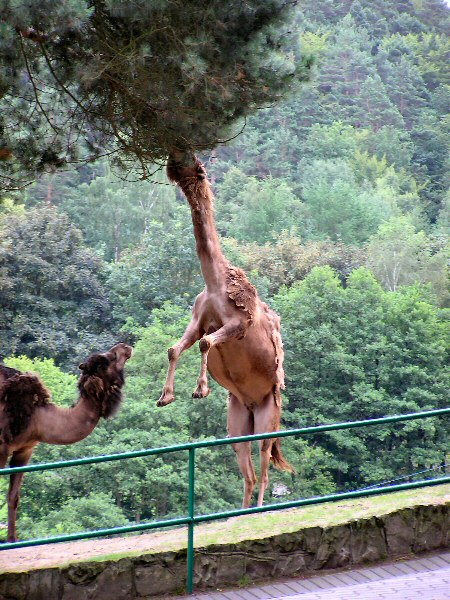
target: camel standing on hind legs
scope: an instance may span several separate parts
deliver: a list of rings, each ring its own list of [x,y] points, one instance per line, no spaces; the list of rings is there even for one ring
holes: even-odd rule
[[[185,157],[182,153],[169,157],[167,172],[169,178],[180,186],[190,205],[197,251],[206,288],[197,296],[193,307],[191,320],[181,340],[168,350],[169,364],[167,378],[157,406],[164,406],[174,401],[174,375],[178,357],[198,340],[201,353],[201,368],[193,398],[199,398],[208,396],[207,372],[229,392],[227,428],[230,437],[269,432],[279,430],[281,410],[280,389],[284,388],[283,353],[279,317],[262,301],[242,270],[231,265],[222,253],[214,221],[213,197],[203,165],[197,159],[187,167]],[[259,440],[260,468],[258,506],[262,505],[268,482],[268,469],[270,460],[279,469],[293,472],[293,467],[282,457],[279,438]],[[244,481],[243,508],[249,507],[256,480],[251,454],[251,443],[232,444]]]
[[[28,464],[35,446],[40,442],[58,445],[68,445],[82,440],[92,432],[101,417],[108,418],[118,410],[122,399],[121,391],[124,383],[123,369],[126,362],[132,354],[132,348],[120,342],[114,346],[107,352],[94,354],[78,367],[82,372],[78,382],[79,399],[71,408],[61,408],[50,402],[50,394],[36,375],[25,373],[0,365],[0,468],[4,467],[10,455],[10,467],[24,466]],[[16,518],[23,473],[10,474],[10,483],[8,493],[8,542],[16,542]]]

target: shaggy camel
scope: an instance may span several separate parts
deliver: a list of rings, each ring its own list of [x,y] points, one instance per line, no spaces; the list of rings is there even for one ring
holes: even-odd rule
[[[187,167],[182,153],[169,157],[167,172],[169,178],[180,186],[190,205],[197,251],[206,288],[197,296],[193,307],[191,320],[182,338],[168,350],[169,365],[166,382],[157,406],[164,406],[174,401],[174,375],[178,357],[200,339],[201,363],[200,374],[193,397],[199,398],[208,396],[207,370],[222,387],[229,391],[227,427],[229,437],[269,432],[279,430],[281,410],[280,388],[284,388],[283,350],[280,332],[280,320],[276,313],[260,300],[256,291],[242,270],[231,265],[222,253],[214,222],[213,198],[204,167],[197,159]],[[279,438],[259,441],[260,467],[258,506],[262,505],[268,482],[268,470],[270,459],[278,469],[293,472],[293,467],[282,457]],[[248,506],[257,480],[251,457],[251,444],[247,442],[232,445],[244,480],[243,508]]]
[[[92,432],[101,417],[108,418],[118,410],[122,399],[121,390],[124,383],[123,367],[132,354],[132,348],[120,342],[104,354],[94,354],[78,367],[82,372],[78,381],[79,399],[71,408],[61,408],[50,402],[50,394],[35,374],[23,373],[0,364],[0,468],[4,467],[10,455],[10,467],[24,466],[28,464],[35,446],[40,442],[58,445],[72,444],[85,438]],[[8,542],[16,542],[16,518],[23,473],[10,474],[10,483],[8,493]]]

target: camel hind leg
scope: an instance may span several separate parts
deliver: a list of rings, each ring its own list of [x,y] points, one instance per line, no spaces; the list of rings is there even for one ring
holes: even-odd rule
[[[273,391],[266,396],[261,404],[255,407],[254,412],[254,434],[265,433],[278,430],[280,425],[281,407]],[[268,474],[269,465],[272,455],[272,449],[277,439],[265,439],[258,441],[260,457],[260,471],[258,497],[258,506],[262,506],[264,499],[264,494],[268,486],[269,479]]]
[[[7,445],[1,442],[0,443],[0,469],[4,468],[7,462],[9,454]]]
[[[253,434],[253,415],[234,395],[230,393],[228,399],[228,406],[227,429],[229,437],[243,436]],[[242,508],[249,508],[253,491],[256,481],[256,476],[251,455],[251,442],[240,442],[242,443],[231,444],[235,453],[239,468],[244,479],[244,492]]]

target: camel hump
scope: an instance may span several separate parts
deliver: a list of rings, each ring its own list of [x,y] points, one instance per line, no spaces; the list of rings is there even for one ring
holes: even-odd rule
[[[20,374],[20,371],[17,370],[13,368],[7,366],[3,364],[0,364],[0,381],[8,379],[14,376],[15,375]]]
[[[248,313],[248,318],[250,322],[252,321],[255,313],[258,295],[255,288],[248,280],[246,275],[242,269],[230,266],[227,273],[226,280],[226,290],[229,297],[234,303],[236,307]]]
[[[1,433],[3,440],[7,443],[16,437],[26,429],[36,408],[48,404],[50,400],[50,393],[35,374],[15,372],[17,373],[10,377],[0,386],[0,401],[4,406],[7,419],[7,425]]]

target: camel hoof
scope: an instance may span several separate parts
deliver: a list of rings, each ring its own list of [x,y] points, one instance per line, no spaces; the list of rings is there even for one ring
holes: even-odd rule
[[[207,338],[202,338],[199,342],[199,348],[202,353],[207,351],[210,349],[211,345]]]
[[[198,399],[201,398],[205,398],[210,394],[210,390],[208,387],[205,392],[200,389],[198,387],[192,394],[192,398]]]
[[[163,393],[159,399],[156,404],[157,407],[162,407],[167,405],[174,401],[174,397],[173,394],[169,394]]]

